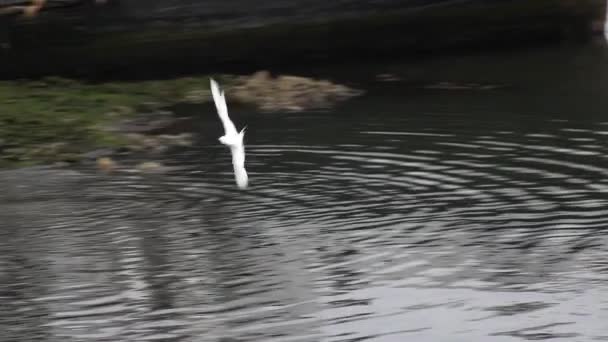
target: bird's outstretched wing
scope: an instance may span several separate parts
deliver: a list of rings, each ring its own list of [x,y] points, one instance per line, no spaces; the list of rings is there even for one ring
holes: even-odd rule
[[[225,99],[224,92],[220,90],[218,85],[216,81],[211,78],[210,81],[210,85],[212,94],[218,114],[223,125],[225,131],[225,135],[229,136],[236,135],[237,133],[236,127],[230,119],[228,115],[227,105]]]

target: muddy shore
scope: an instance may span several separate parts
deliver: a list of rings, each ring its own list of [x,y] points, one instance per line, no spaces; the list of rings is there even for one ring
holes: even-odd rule
[[[134,82],[108,82],[95,84],[60,78],[47,78],[35,81],[6,81],[0,83],[0,99],[4,105],[0,118],[0,167],[10,167],[54,163],[67,164],[98,160],[102,168],[110,168],[108,160],[117,154],[139,153],[145,160],[176,146],[189,146],[193,140],[190,124],[192,118],[177,115],[171,108],[180,104],[203,104],[211,101],[208,76],[191,77],[165,80]],[[290,75],[272,75],[265,70],[251,75],[226,75],[217,77],[228,94],[231,102],[247,105],[261,112],[296,112],[306,110],[322,110],[361,94],[362,91],[328,81]]]

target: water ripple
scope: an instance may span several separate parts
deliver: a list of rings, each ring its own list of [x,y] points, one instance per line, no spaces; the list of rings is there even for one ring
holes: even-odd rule
[[[292,136],[289,145],[262,138],[248,145],[252,188],[244,192],[234,188],[229,156],[192,161],[192,155],[205,155],[209,149],[203,146],[182,152],[179,169],[162,175],[120,174],[105,176],[88,170],[68,171],[40,168],[1,174],[0,219],[7,228],[1,232],[0,275],[0,327],[8,340],[71,341],[200,341],[353,341],[436,340],[539,339],[591,339],[605,336],[608,270],[602,257],[608,252],[608,199],[608,161],[597,156],[608,146],[593,125],[576,125],[572,120],[552,122],[553,131],[516,130],[498,127],[480,132],[448,122],[443,126],[427,126],[424,122],[402,131],[403,119],[355,126],[338,137],[317,138]]]

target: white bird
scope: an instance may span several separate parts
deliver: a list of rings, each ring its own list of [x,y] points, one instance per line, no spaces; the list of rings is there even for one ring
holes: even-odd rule
[[[248,176],[244,166],[245,160],[245,153],[243,140],[246,126],[239,132],[237,132],[236,127],[229,117],[223,90],[221,92],[216,81],[211,78],[210,80],[211,90],[212,94],[218,114],[222,122],[224,128],[225,134],[218,139],[223,144],[229,147],[232,155],[232,160],[237,186],[242,189],[248,188]]]

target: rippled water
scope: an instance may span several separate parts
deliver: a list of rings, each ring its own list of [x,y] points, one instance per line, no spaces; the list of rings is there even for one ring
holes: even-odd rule
[[[491,69],[509,86],[491,91],[430,89],[403,83],[371,85],[369,95],[328,113],[270,114],[234,112],[238,122],[248,122],[248,159],[251,187],[246,193],[235,189],[228,152],[216,144],[219,128],[211,107],[205,108],[199,145],[178,151],[167,162],[177,167],[165,175],[120,174],[105,176],[86,170],[49,170],[44,168],[2,173],[0,201],[0,341],[509,341],[555,339],[571,341],[608,340],[608,103],[599,93],[608,91],[605,50],[576,50],[549,64],[544,54],[511,56],[490,60],[470,58],[455,62],[454,67],[477,81]]]

